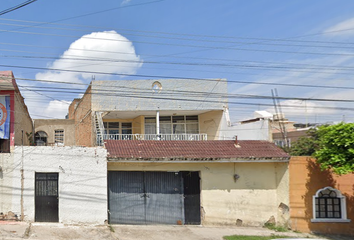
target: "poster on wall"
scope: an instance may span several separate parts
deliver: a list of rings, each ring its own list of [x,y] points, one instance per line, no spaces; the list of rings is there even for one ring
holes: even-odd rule
[[[10,97],[8,96],[0,96],[0,139],[9,139],[10,119]]]

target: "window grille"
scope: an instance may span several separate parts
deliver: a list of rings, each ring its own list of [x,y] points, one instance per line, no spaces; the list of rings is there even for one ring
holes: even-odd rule
[[[346,199],[344,195],[342,195],[340,191],[331,187],[327,187],[322,189],[318,190],[313,198],[313,219],[311,219],[311,222],[350,222],[350,219],[347,219],[346,204]]]
[[[56,146],[57,145],[64,145],[64,130],[62,129],[58,129],[60,130],[55,130],[55,138],[54,138]]]

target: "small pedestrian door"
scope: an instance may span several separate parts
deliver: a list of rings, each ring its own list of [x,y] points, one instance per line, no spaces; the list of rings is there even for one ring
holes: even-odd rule
[[[58,215],[58,173],[36,173],[35,176],[35,222],[59,222]]]

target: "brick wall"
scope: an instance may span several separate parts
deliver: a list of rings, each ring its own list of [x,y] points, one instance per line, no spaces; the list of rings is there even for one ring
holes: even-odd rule
[[[75,116],[74,115],[75,110],[78,104],[81,100],[80,98],[77,98],[73,100],[69,107],[68,114],[68,119],[74,119]]]
[[[93,124],[92,125],[93,119],[93,114],[91,110],[91,87],[89,87],[86,91],[86,92],[82,98],[78,103],[76,108],[75,109],[73,114],[75,121],[75,145],[78,146],[94,146],[94,142],[95,138]]]
[[[23,145],[28,146],[30,145],[30,142],[26,134],[26,133],[30,134],[30,133],[34,134],[33,122],[28,112],[28,110],[24,102],[23,98],[20,94],[15,92],[14,96],[15,108],[14,117],[15,117],[14,121],[15,139],[15,145],[22,145],[22,129],[23,131]]]

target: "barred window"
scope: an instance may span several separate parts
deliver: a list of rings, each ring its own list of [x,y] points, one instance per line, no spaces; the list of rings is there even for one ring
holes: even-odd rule
[[[58,129],[54,131],[56,132],[55,133],[54,140],[55,144],[59,146],[63,146],[64,144],[64,130],[62,129]]]
[[[345,196],[342,195],[339,190],[329,187],[327,187],[322,189],[318,190],[315,196],[313,196],[313,217],[312,222],[348,222],[351,221],[347,219],[346,208],[346,202]]]

